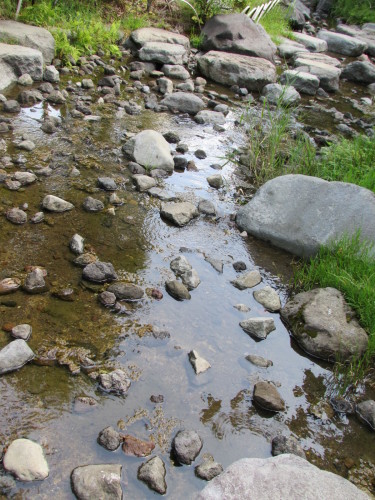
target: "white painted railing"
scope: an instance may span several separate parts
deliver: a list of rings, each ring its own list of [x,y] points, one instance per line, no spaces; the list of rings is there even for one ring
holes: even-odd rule
[[[245,14],[255,22],[258,23],[263,16],[265,14],[268,12],[280,2],[280,0],[271,0],[268,2],[258,6],[251,9],[251,6],[247,6],[241,13]]]

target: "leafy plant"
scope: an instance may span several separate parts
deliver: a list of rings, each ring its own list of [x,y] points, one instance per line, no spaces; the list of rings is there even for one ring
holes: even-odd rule
[[[373,0],[357,0],[355,3],[351,0],[336,0],[333,5],[333,12],[334,16],[342,18],[348,22],[353,23],[362,24],[368,22],[375,22],[375,4]]]

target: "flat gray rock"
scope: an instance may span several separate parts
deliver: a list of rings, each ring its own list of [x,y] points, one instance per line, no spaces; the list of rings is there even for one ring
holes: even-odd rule
[[[165,64],[161,69],[165,76],[172,78],[183,80],[186,80],[190,78],[190,75],[188,71],[181,65],[173,65]]]
[[[94,198],[90,196],[89,196],[84,199],[82,206],[88,212],[99,212],[103,210],[104,209],[104,205],[102,201]]]
[[[199,212],[205,215],[209,215],[214,216],[216,215],[216,208],[212,201],[206,200],[201,200],[198,204],[198,208]]]
[[[26,340],[18,339],[7,344],[4,348],[0,350],[0,375],[12,371],[16,370],[20,368],[33,359],[35,355],[28,345],[25,341]]]
[[[189,465],[193,462],[200,452],[203,446],[203,442],[197,432],[192,430],[182,430],[177,433],[174,438],[172,442],[172,451],[178,463],[183,464]]]
[[[145,43],[152,42],[158,42],[181,45],[188,50],[190,46],[189,40],[186,36],[176,33],[168,31],[158,28],[151,27],[149,28],[141,28],[133,31],[130,37],[133,43],[139,48],[145,45]]]
[[[160,211],[161,216],[172,222],[174,224],[181,227],[189,223],[193,219],[199,215],[199,213],[195,205],[189,202],[185,202],[175,203],[172,202],[163,204]]]
[[[351,57],[358,57],[364,52],[367,47],[367,43],[362,40],[347,35],[326,30],[322,29],[317,34],[317,38],[327,41],[328,51]]]
[[[47,210],[53,212],[59,212],[57,213],[68,211],[73,209],[74,205],[56,196],[52,195],[46,195],[43,200],[42,203],[42,207]]]
[[[151,169],[161,169],[171,173],[173,172],[174,165],[173,158],[171,154],[170,147],[168,143],[160,133],[153,130],[144,130],[135,136],[127,141],[123,147],[123,151],[127,157],[141,166]]]
[[[204,76],[218,83],[229,86],[236,85],[243,87],[251,91],[253,90],[260,91],[265,85],[276,82],[276,68],[271,62],[265,59],[242,55],[215,51],[211,51],[198,58],[198,65],[199,69]]]
[[[118,395],[125,395],[130,387],[131,383],[126,372],[121,369],[116,369],[111,372],[107,373],[103,373],[99,375],[99,381],[101,388],[108,392],[117,394]]]
[[[339,81],[342,70],[339,68],[333,65],[310,60],[311,59],[305,59],[299,58],[298,60],[300,64],[296,69],[301,72],[308,72],[315,76],[319,79],[321,87],[328,92],[334,92],[338,91],[339,87]]]
[[[0,43],[0,67],[1,71],[0,84],[0,91],[4,90],[13,83],[17,82],[19,76],[28,72],[34,81],[42,80],[43,74],[43,58],[42,53],[38,50],[18,45],[11,45],[3,43]]]
[[[183,255],[179,255],[170,262],[170,267],[172,271],[177,275],[175,276],[180,276],[188,271],[189,271],[193,268],[192,267],[187,258]]]
[[[161,42],[146,42],[138,52],[138,56],[141,61],[146,61],[164,64],[171,64],[182,65],[188,62],[188,52],[184,46],[177,44],[173,44]]]
[[[195,115],[194,119],[198,124],[202,124],[223,125],[225,122],[225,117],[223,113],[221,112],[210,110],[203,110],[201,111]]]
[[[170,193],[167,191],[158,187],[152,187],[147,191],[150,196],[160,199],[162,201],[167,202],[174,201],[176,197],[175,196],[174,194]]]
[[[309,95],[315,95],[319,87],[320,81],[318,77],[310,73],[296,70],[286,70],[280,77],[280,82],[285,85],[293,85],[295,89],[302,93]]]
[[[23,481],[44,480],[49,474],[49,468],[42,448],[39,444],[27,439],[15,439],[9,446],[6,452],[3,460],[4,468],[8,471],[15,475],[17,479]]]
[[[330,182],[314,177],[299,175],[285,175],[271,180],[263,185],[248,204],[240,208],[237,214],[236,221],[239,228],[250,234],[300,256],[308,257],[316,254],[321,246],[341,237],[345,234],[354,235],[360,229],[362,239],[375,243],[375,195],[370,191],[353,184],[338,182]]]
[[[326,41],[304,33],[293,32],[294,39],[305,47],[311,52],[323,52],[327,51],[328,46]]]
[[[258,367],[265,368],[269,368],[267,367],[273,366],[273,362],[262,357],[257,355],[248,355],[244,358],[253,364]]]
[[[366,61],[355,61],[348,64],[343,70],[340,77],[355,83],[368,84],[375,83],[375,65],[370,62]]]
[[[306,352],[316,357],[333,362],[338,358],[344,362],[357,355],[362,356],[367,348],[368,336],[355,318],[354,312],[346,302],[341,292],[333,288],[320,288],[297,294],[293,299],[289,300],[281,311],[282,318],[289,323],[293,337]]]
[[[186,92],[175,92],[165,97],[161,102],[161,104],[166,106],[172,110],[176,110],[183,113],[188,113],[194,115],[203,109],[205,105],[201,98],[193,94]]]
[[[221,474],[210,482],[199,494],[195,496],[195,500],[234,500],[252,498],[259,500],[279,499],[302,500],[331,500],[335,498],[341,498],[347,500],[368,500],[368,496],[346,479],[333,473],[321,470],[301,457],[289,454],[285,454],[266,459],[254,458],[245,458],[235,462]]]
[[[106,500],[121,500],[123,496],[121,485],[121,475],[122,465],[118,464],[101,464],[97,465],[91,465],[81,466],[74,469],[71,475],[71,480],[73,492],[79,500],[105,499]]]
[[[290,85],[283,85],[276,83],[272,83],[265,86],[262,90],[261,96],[270,104],[275,105],[289,106],[297,103],[301,100],[301,96],[294,87],[292,82]]]
[[[242,329],[254,338],[258,340],[262,340],[266,339],[268,334],[276,329],[275,324],[273,318],[265,317],[257,317],[255,318],[250,318],[239,323]]]
[[[146,483],[149,488],[161,494],[165,494],[167,489],[167,485],[165,480],[166,472],[164,462],[157,456],[150,459],[139,467],[138,472],[138,479]]]

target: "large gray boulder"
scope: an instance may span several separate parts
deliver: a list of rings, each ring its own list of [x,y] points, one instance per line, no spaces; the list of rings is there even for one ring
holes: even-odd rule
[[[235,85],[246,88],[251,91],[254,90],[260,91],[265,85],[276,82],[276,69],[274,65],[266,59],[230,53],[211,51],[206,54],[198,58],[198,66],[201,73],[215,82],[230,86]]]
[[[29,74],[34,81],[42,80],[43,76],[43,58],[42,53],[38,50],[22,46],[0,43],[0,91],[4,90],[13,83],[17,82],[18,78],[23,74]]]
[[[6,43],[10,40],[24,47],[28,47],[40,51],[43,56],[44,63],[49,64],[53,60],[55,53],[55,42],[53,36],[47,29],[9,20],[0,20],[0,41],[4,41]],[[36,79],[30,74],[34,80]]]
[[[325,288],[323,289],[316,289],[306,292],[299,293],[284,306],[281,311],[281,317],[291,326],[291,333],[301,347],[308,353],[316,357],[330,361],[338,359],[344,362],[356,355],[362,355],[367,350],[368,336],[356,320],[354,311],[346,302],[341,292],[333,288]]]
[[[248,204],[240,208],[237,214],[236,221],[240,228],[257,237],[297,255],[307,257],[315,255],[320,247],[346,234],[353,235],[360,229],[362,239],[375,243],[375,195],[371,191],[353,184],[338,182],[330,182],[314,177],[290,174],[272,179],[263,185]]]
[[[165,97],[161,102],[161,104],[167,106],[169,109],[178,111],[184,113],[195,115],[205,107],[205,105],[201,98],[193,94],[185,92],[175,92]]]
[[[317,35],[318,38],[327,41],[328,51],[336,53],[347,56],[356,57],[362,54],[367,47],[366,42],[347,35],[341,33],[337,33],[326,30],[320,30]]]
[[[162,169],[172,174],[174,167],[174,163],[168,142],[164,138],[159,132],[152,130],[144,130],[135,136],[127,141],[123,147],[123,151],[130,160],[134,161],[140,165],[150,169]]]
[[[102,499],[111,500],[122,500],[121,475],[122,464],[100,464],[98,465],[91,465],[81,466],[74,469],[71,476],[72,488],[76,496],[80,500]]]
[[[368,47],[365,49],[365,53],[373,57],[375,56],[375,30],[369,29],[364,26],[360,29],[358,26],[354,26],[343,24],[339,24],[335,30],[340,33],[354,37],[366,43]]]
[[[298,500],[302,499],[307,500],[331,500],[335,498],[341,498],[347,500],[368,500],[368,496],[347,480],[333,473],[321,470],[304,459],[295,455],[283,454],[275,457],[265,459],[255,458],[246,458],[236,461],[221,474],[212,480],[199,494],[195,496],[195,500],[233,500],[254,498],[258,500],[281,499]]]
[[[244,14],[234,13],[214,16],[206,23],[202,31],[204,38],[202,49],[205,51],[216,50],[256,57],[260,57],[268,60],[273,61],[276,51],[276,47],[267,33],[261,25],[256,23]]]
[[[355,83],[368,84],[375,83],[375,65],[370,62],[366,61],[354,61],[346,66],[342,72],[341,77]]]
[[[24,339],[17,339],[7,344],[4,348],[0,350],[0,375],[19,369],[34,358],[34,354]]]

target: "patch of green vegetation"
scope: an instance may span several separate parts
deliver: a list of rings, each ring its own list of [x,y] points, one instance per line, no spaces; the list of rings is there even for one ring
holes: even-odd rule
[[[204,36],[202,33],[198,34],[196,34],[194,30],[193,30],[190,35],[190,43],[193,48],[200,49],[203,43],[204,37]]]
[[[333,16],[342,18],[346,21],[350,23],[362,24],[368,22],[375,22],[375,2],[372,0],[358,0],[354,3],[353,0],[335,0],[333,8]]]
[[[300,265],[295,272],[295,288],[307,290],[317,287],[332,287],[340,290],[351,307],[355,310],[361,325],[369,334],[368,348],[364,357],[353,359],[349,366],[341,370],[340,377],[346,386],[355,382],[362,378],[375,353],[375,249],[372,244],[362,241],[359,232],[353,237],[345,236],[332,244],[321,248],[317,256]]]
[[[279,5],[276,6],[276,7],[266,14],[261,18],[260,23],[269,35],[274,43],[278,46],[281,42],[281,37],[289,38],[293,38],[292,30],[291,30],[288,19],[288,14],[286,9]]]

